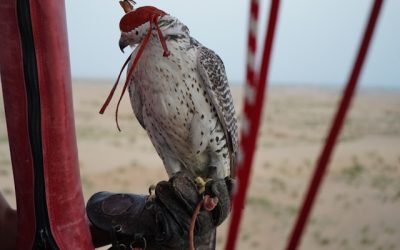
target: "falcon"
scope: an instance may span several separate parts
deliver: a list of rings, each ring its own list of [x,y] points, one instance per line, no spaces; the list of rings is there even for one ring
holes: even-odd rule
[[[121,50],[128,46],[135,48],[129,58],[127,83],[128,89],[132,107],[137,120],[146,131],[159,156],[162,160],[169,177],[186,168],[195,176],[205,178],[220,179],[234,175],[235,158],[238,144],[237,121],[235,117],[235,110],[223,62],[217,54],[200,43],[190,35],[188,27],[176,18],[154,7],[146,6],[136,9],[126,14],[121,20],[120,25],[121,33],[119,44]]]

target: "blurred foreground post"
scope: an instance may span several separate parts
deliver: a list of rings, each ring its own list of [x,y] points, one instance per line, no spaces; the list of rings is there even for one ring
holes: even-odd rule
[[[17,200],[18,228],[17,249],[93,249],[90,233],[87,223],[79,173],[73,112],[71,80],[64,1],[39,0],[2,0],[0,6],[0,66],[6,118]]]
[[[261,65],[259,70],[254,68],[254,58],[256,55],[257,25],[257,20],[259,8],[258,0],[251,0],[250,13],[248,48],[247,83],[245,88],[245,101],[244,105],[240,144],[239,150],[237,172],[237,189],[234,195],[232,213],[226,246],[225,250],[231,250],[235,249],[236,243],[238,236],[239,228],[244,207],[254,154],[256,147],[256,142],[263,108],[268,77],[269,67],[278,15],[280,3],[280,0],[272,0],[270,10],[266,34],[265,38]]]

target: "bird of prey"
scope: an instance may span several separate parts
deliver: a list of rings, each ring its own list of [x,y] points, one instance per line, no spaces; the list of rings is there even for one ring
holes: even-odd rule
[[[119,45],[122,50],[129,45],[134,48],[129,61],[127,82],[131,102],[134,113],[141,126],[146,130],[151,141],[162,160],[169,177],[182,170],[187,169],[194,175],[204,178],[223,178],[234,175],[234,164],[238,144],[237,123],[234,106],[223,62],[215,52],[209,49],[190,36],[188,27],[176,18],[154,7],[147,6],[139,8],[128,13],[121,19],[120,25],[121,33]]]

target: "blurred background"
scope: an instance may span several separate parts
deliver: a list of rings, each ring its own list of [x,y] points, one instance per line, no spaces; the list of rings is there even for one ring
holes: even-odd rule
[[[272,57],[269,89],[267,96],[250,188],[241,228],[238,249],[283,249],[301,202],[318,155],[323,144],[343,86],[347,80],[361,38],[372,1],[358,0],[282,0]],[[304,250],[331,249],[351,250],[356,249],[395,250],[400,248],[400,32],[400,0],[387,0],[384,4],[375,34],[359,84],[359,88],[332,160],[300,248]],[[146,193],[150,185],[167,178],[162,165],[145,132],[134,118],[127,95],[123,100],[119,116],[122,132],[118,132],[114,120],[115,99],[103,116],[97,114],[128,54],[122,54],[118,48],[119,31],[118,24],[123,13],[117,1],[88,1],[68,0],[66,4],[74,98],[76,128],[83,188],[85,199],[95,192],[103,190],[121,192]],[[177,17],[189,27],[192,36],[219,54],[225,64],[240,122],[242,106],[242,88],[245,77],[249,1],[208,0],[202,1],[138,1],[138,6],[154,5]],[[0,190],[15,207],[15,200],[2,97],[0,103]],[[262,43],[266,16],[269,10],[269,1],[262,1],[259,44]],[[224,222],[218,232],[218,249],[223,249],[228,222]]]
[[[310,0],[282,0],[272,61],[271,80],[273,84],[292,84],[343,85],[348,74],[360,40],[372,1],[360,0],[332,0],[328,1]],[[218,53],[224,61],[231,82],[240,85],[245,77],[244,69],[247,41],[248,1],[240,0],[234,2],[227,0],[184,1],[178,0],[159,1],[153,0],[138,1],[138,6],[154,5],[177,17],[189,27],[192,36]],[[121,53],[118,46],[119,32],[119,21],[122,15],[120,6],[111,0],[88,1],[68,0],[67,11],[72,69],[72,76],[82,78],[103,78],[114,79],[127,55]],[[400,22],[400,0],[385,0],[376,33],[361,80],[362,86],[392,87],[398,86],[400,77],[400,34],[398,26]],[[269,1],[263,0],[261,10],[260,31],[264,29],[266,16],[269,9]],[[260,32],[260,44],[264,38],[263,32]]]

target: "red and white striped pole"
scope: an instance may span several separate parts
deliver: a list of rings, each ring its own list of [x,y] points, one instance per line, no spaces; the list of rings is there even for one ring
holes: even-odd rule
[[[257,85],[256,77],[255,60],[257,48],[257,41],[259,10],[259,0],[251,0],[250,7],[250,11],[248,27],[248,50],[247,54],[246,77],[247,81],[245,87],[245,107],[247,103],[254,104]],[[247,135],[250,127],[243,123],[242,132],[246,132]],[[243,119],[247,121],[249,119]],[[243,114],[246,115],[246,113]]]
[[[259,11],[259,0],[251,0],[248,40],[247,73],[247,82],[245,88],[245,99],[243,113],[241,132],[241,136],[237,164],[237,186],[233,201],[233,207],[226,247],[225,250],[233,250],[235,247],[246,196],[254,153],[261,115],[263,107],[267,76],[272,48],[273,37],[274,37],[280,0],[271,0],[270,16],[268,23],[261,66],[260,70],[256,70],[255,60],[257,49],[256,43],[257,39],[257,31]]]

